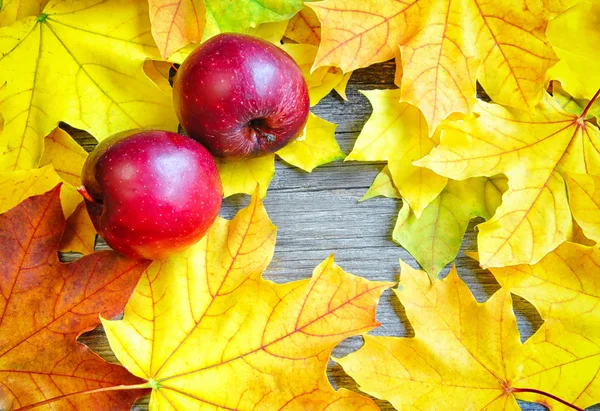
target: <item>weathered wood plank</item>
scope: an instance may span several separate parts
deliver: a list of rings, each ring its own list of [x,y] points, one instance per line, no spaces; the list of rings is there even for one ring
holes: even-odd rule
[[[337,263],[348,272],[373,280],[397,281],[399,274],[399,257],[415,268],[419,266],[406,251],[392,242],[391,233],[401,202],[388,199],[374,199],[359,204],[359,200],[383,165],[351,162],[338,162],[318,168],[312,174],[304,173],[280,161],[276,165],[277,174],[270,187],[265,204],[271,218],[278,227],[278,239],[273,260],[265,274],[267,278],[281,283],[309,277],[314,267],[329,255],[335,253]],[[394,67],[393,61],[354,72],[348,87],[349,101],[345,102],[334,93],[323,100],[312,112],[338,125],[336,136],[343,150],[349,153],[362,127],[372,111],[367,99],[358,90],[393,87]],[[412,330],[402,307],[388,290],[384,295],[378,309],[377,318],[383,325],[371,333],[376,335],[411,336]],[[473,292],[478,301],[484,301],[500,287],[489,272],[481,270],[474,261],[461,252],[456,262],[460,276]],[[515,298],[515,307],[523,340],[530,336],[542,323],[535,309],[523,299]],[[116,361],[100,328],[82,336],[80,340],[109,361]],[[330,363],[329,378],[336,387],[344,387],[356,390],[356,386],[338,365]],[[230,218],[248,202],[248,196],[235,196],[225,200],[221,215]],[[342,356],[359,348],[363,341],[359,336],[342,342],[334,351],[335,356]],[[475,250],[476,236],[473,222],[467,231],[462,250]],[[76,138],[86,149],[91,150],[96,140],[82,132],[72,131]],[[147,397],[136,405],[135,410],[147,409]],[[393,410],[389,403],[378,400],[381,410]],[[543,409],[539,406],[522,403],[523,409]],[[74,255],[64,255],[64,260],[71,260]],[[100,241],[99,249],[106,248]]]

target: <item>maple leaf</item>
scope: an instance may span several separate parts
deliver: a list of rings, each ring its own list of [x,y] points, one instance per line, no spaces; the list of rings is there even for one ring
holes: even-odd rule
[[[564,243],[536,264],[490,269],[498,281],[508,292],[519,295],[532,303],[545,321],[541,328],[525,344],[526,361],[523,368],[522,383],[533,389],[548,391],[582,408],[590,406],[600,401],[600,297],[600,249],[572,243]],[[518,396],[523,400],[540,402],[551,409],[569,409],[556,401],[535,393],[524,393]]]
[[[0,4],[0,27],[8,26],[20,19],[31,16],[36,16],[40,14],[49,0],[3,0]]]
[[[597,53],[597,45],[600,41],[600,32],[597,28],[600,17],[600,3],[593,1],[581,1],[551,21],[548,25],[547,34],[548,38],[560,60],[548,73],[549,78],[560,80],[566,91],[574,97],[591,99],[600,86],[600,63],[594,58],[589,58]]]
[[[308,4],[321,20],[321,42],[314,66],[339,66],[344,72],[391,59],[400,51],[403,72],[401,99],[419,107],[424,114],[432,133],[443,119],[453,112],[469,113],[476,102],[476,79],[480,82],[493,101],[523,109],[533,108],[542,96],[546,70],[556,62],[556,57],[545,36],[547,16],[533,14],[525,5],[523,0],[513,0],[498,2],[435,0],[382,1],[378,0],[329,0]]]
[[[82,201],[77,206],[71,215],[67,218],[65,230],[59,246],[59,251],[64,252],[73,252],[80,253],[84,255],[90,254],[94,252],[97,232],[90,218],[84,202]]]
[[[413,269],[401,262],[401,280],[398,288],[394,290],[404,307],[415,333],[415,338],[378,337],[366,336],[364,345],[358,351],[336,361],[357,381],[361,390],[392,403],[396,409],[437,409],[460,410],[471,409],[520,410],[516,398],[531,398],[530,394],[537,389],[528,385],[531,381],[528,371],[538,372],[542,369],[549,373],[553,373],[554,359],[537,357],[538,363],[534,368],[528,356],[533,343],[521,344],[509,290],[500,289],[486,303],[478,303],[453,268],[446,278],[431,284],[426,272]],[[583,403],[571,395],[561,398],[556,394],[564,392],[558,385],[568,386],[587,382],[576,373],[557,376],[548,391],[538,390],[535,400],[547,404],[551,399]],[[597,365],[582,363],[580,372],[586,375],[598,370]],[[569,335],[555,336],[565,344],[569,342]],[[530,340],[544,337],[539,331]],[[575,351],[584,347],[574,346]],[[560,330],[552,328],[553,333]]]
[[[290,164],[308,172],[323,164],[343,158],[344,155],[334,137],[336,125],[328,122],[309,112],[307,124],[301,136],[283,148],[276,152],[279,157]],[[216,160],[222,183],[225,197],[239,193],[251,194],[259,184],[261,197],[265,197],[269,183],[275,174],[274,154],[268,154],[260,157],[244,160],[232,161]]]
[[[40,161],[40,167],[46,166],[51,164],[55,171],[63,180],[76,187],[81,185],[81,171],[88,154],[67,132],[57,127],[44,139],[44,151]]]
[[[378,325],[375,319],[376,302],[382,291],[392,284],[370,281],[347,274],[329,258],[316,268],[311,279],[278,285],[260,277],[273,255],[276,231],[256,193],[248,206],[231,221],[219,218],[204,239],[184,253],[166,260],[154,262],[143,275],[133,296],[126,308],[123,320],[103,322],[111,347],[121,362],[134,374],[148,381],[153,388],[150,409],[243,409],[378,410],[372,400],[343,389],[334,392],[325,375],[328,358],[334,346],[348,336],[364,333]]]
[[[597,243],[600,243],[600,176],[594,176],[583,174],[565,174],[565,181],[567,185],[569,201],[573,217],[581,228],[584,235]]]
[[[551,84],[552,95],[555,100],[563,110],[571,114],[580,115],[587,109],[585,119],[591,119],[591,117],[600,117],[600,100],[596,99],[591,105],[589,99],[583,99],[575,98],[567,93],[562,87],[561,83],[556,81],[552,81]]]
[[[167,59],[175,52],[193,42],[200,42],[204,29],[206,17],[206,8],[203,0],[149,0],[149,10],[153,37],[163,58]]]
[[[241,193],[252,194],[258,185],[260,188],[260,194],[261,198],[265,198],[270,181],[275,176],[274,154],[268,154],[260,157],[242,160],[232,161],[228,161],[217,159],[216,160],[223,188],[223,195],[225,198],[235,194]]]
[[[320,85],[310,88],[311,106],[316,104],[333,89],[345,100],[347,100],[345,90],[352,72],[344,73],[339,69],[335,67],[322,67],[311,71],[320,41],[320,23],[316,15],[312,9],[306,6],[288,21],[287,28],[286,28],[283,48],[290,54],[292,54],[296,61],[301,67],[307,78],[317,76]],[[301,46],[287,46],[291,41],[296,43]],[[297,47],[296,49],[292,48],[289,52],[285,47]],[[308,47],[301,47],[304,46],[313,46],[316,48]],[[295,55],[292,52],[297,51]]]
[[[0,213],[3,213],[18,205],[22,201],[29,197],[42,194],[48,191],[63,181],[50,164],[38,169],[24,170],[20,170],[12,172],[0,172]],[[65,184],[60,193],[61,201],[65,218],[71,216],[82,199],[80,195],[73,186]]]
[[[38,17],[28,17],[0,30],[0,77],[7,83],[0,90],[0,111],[6,120],[5,127],[0,137],[0,171],[36,168],[42,155],[42,140],[62,121],[89,132],[99,140],[122,130],[143,127],[153,127],[175,131],[177,124],[170,94],[162,93],[143,72],[143,64],[146,59],[159,57],[151,36],[147,2],[140,0],[110,0],[101,2],[61,1],[50,1]],[[97,17],[111,15],[109,20]]]
[[[381,196],[389,198],[400,198],[400,194],[394,185],[392,180],[392,176],[387,165],[382,170],[376,177],[368,190],[359,201],[364,201],[368,199],[372,198],[376,196]]]
[[[443,191],[429,204],[418,218],[410,209],[407,203],[404,203],[397,219],[393,233],[393,239],[407,250],[430,276],[433,282],[445,266],[456,258],[469,223],[472,218],[479,217],[490,219],[501,202],[502,193],[506,190],[506,179],[500,175],[494,178],[473,178],[462,181],[449,180]]]
[[[120,313],[132,292],[142,272],[150,262],[130,260],[111,251],[92,254],[69,264],[60,263],[56,252],[65,224],[59,196],[60,185],[45,194],[28,199],[12,210],[0,215],[0,337],[0,386],[1,402],[8,409],[59,409],[64,410],[99,409],[126,410],[144,391],[139,389],[140,380],[130,374],[120,366],[106,363],[84,345],[75,341],[79,335],[96,327],[100,316],[113,317]],[[122,384],[133,385],[128,392],[120,389]]]
[[[478,101],[476,109],[478,117],[454,122],[443,130],[441,144],[423,159],[416,161],[417,165],[428,167],[437,173],[455,179],[463,179],[478,176],[491,176],[502,173],[508,178],[509,189],[503,196],[502,203],[493,218],[479,226],[478,249],[482,264],[486,267],[535,263],[550,251],[566,240],[572,231],[572,218],[569,203],[573,203],[573,198],[568,199],[564,179],[567,174],[600,175],[600,130],[586,118],[586,109],[580,116],[564,112],[549,95],[546,95],[534,112],[527,112]]]
[[[319,19],[312,9],[307,6],[305,6],[289,20],[284,36],[300,44],[308,44],[316,46],[319,46],[321,39],[321,25]]]
[[[41,169],[24,170],[0,173],[2,181],[0,185],[5,187],[0,198],[0,212],[6,211],[28,197],[44,193],[61,181],[69,183],[63,187],[61,194],[63,209],[68,222],[59,249],[61,251],[72,251],[87,254],[94,252],[96,231],[86,210],[81,197],[75,191],[75,187],[81,185],[81,171],[88,154],[64,130],[57,128],[45,138],[45,147],[40,163]]]
[[[363,128],[351,152],[345,161],[388,161],[388,166],[394,184],[404,199],[415,213],[418,218],[428,204],[436,198],[446,185],[447,179],[425,168],[413,166],[413,162],[428,154],[435,144],[433,140],[429,138],[427,125],[423,116],[417,108],[407,103],[400,102],[400,89],[386,90],[360,91],[369,99],[373,107],[373,113]]]
[[[263,23],[275,22],[287,20],[303,7],[303,0],[284,0],[261,2],[253,0],[239,0],[235,2],[225,2],[221,0],[204,0],[206,7],[206,23],[203,41],[222,32],[239,32],[243,33],[247,32],[250,28],[254,28]]]

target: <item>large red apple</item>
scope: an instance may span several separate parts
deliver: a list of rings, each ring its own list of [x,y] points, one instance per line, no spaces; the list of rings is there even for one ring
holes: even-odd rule
[[[222,187],[216,165],[210,153],[198,142],[178,134],[164,131],[142,131],[138,132],[128,132],[113,136],[101,142],[90,155],[84,164],[82,174],[83,186],[79,188],[85,198],[88,212],[97,231],[114,250],[133,258],[162,259],[195,243],[203,237],[216,218],[222,201]]]
[[[200,142],[216,156],[230,159],[249,158],[276,151],[301,134],[308,118],[309,108],[309,97],[306,83],[298,66],[289,55],[272,44],[261,39],[246,35],[228,33],[215,36],[195,49],[180,66],[174,81],[174,105],[181,124],[189,136]]]

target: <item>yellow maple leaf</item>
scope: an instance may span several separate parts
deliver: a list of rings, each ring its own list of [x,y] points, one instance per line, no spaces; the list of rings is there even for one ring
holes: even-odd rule
[[[44,194],[53,188],[58,184],[64,181],[53,168],[51,164],[38,169],[21,170],[10,172],[0,172],[0,213],[3,213],[14,207],[27,198],[32,196]],[[60,195],[65,219],[72,215],[78,205],[82,200],[81,196],[74,187],[69,184],[65,184],[61,190]]]
[[[203,34],[206,17],[206,12],[205,5],[203,0],[149,0],[149,10],[152,29],[152,35],[163,58],[167,59],[175,52],[193,42],[200,42]]]
[[[151,36],[147,1],[111,0],[95,3],[70,0],[49,2],[41,15],[20,20],[11,26],[0,29],[0,76],[7,84],[0,89],[0,111],[7,122],[0,138],[0,171],[34,168],[38,165],[42,152],[42,141],[62,120],[77,128],[86,130],[99,139],[123,130],[141,127],[153,127],[175,131],[177,122],[172,105],[171,96],[159,90],[143,72],[143,64],[146,59],[159,57]],[[110,14],[110,20],[97,19]]]
[[[216,159],[218,169],[223,187],[223,194],[225,198],[235,194],[241,193],[252,194],[258,185],[260,188],[260,194],[261,198],[265,197],[269,184],[275,173],[275,168],[274,164],[275,154],[269,154],[260,157],[234,161],[228,161]]]
[[[403,74],[401,100],[417,105],[424,114],[432,134],[440,122],[452,112],[470,113],[476,97],[476,80],[480,81],[489,96],[496,102],[524,109],[533,108],[542,96],[546,70],[555,63],[556,58],[545,36],[546,16],[533,14],[525,5],[523,0],[512,0],[497,2],[434,0],[417,1],[365,0],[329,0],[307,4],[317,13],[321,24],[321,42],[314,66],[339,66],[345,72],[393,58],[400,50]]]
[[[368,199],[372,198],[376,196],[381,196],[389,198],[400,198],[400,194],[396,188],[393,183],[392,176],[389,170],[389,166],[385,166],[379,174],[377,175],[372,184],[367,191],[359,201],[364,201]]]
[[[40,14],[49,0],[3,0],[0,4],[0,27],[8,26],[20,19],[31,16],[36,16]]]
[[[413,162],[428,154],[435,145],[433,140],[429,138],[427,124],[423,116],[417,108],[407,103],[400,102],[400,89],[393,90],[375,90],[362,92],[370,101],[373,107],[373,113],[363,128],[352,151],[344,161],[388,161],[388,166],[395,186],[414,212],[418,218],[426,207],[445,187],[447,179],[425,168],[413,166]]]
[[[57,126],[44,140],[44,151],[40,161],[40,167],[46,166],[51,164],[56,172],[63,180],[75,187],[81,186],[81,173],[83,165],[88,155],[86,151],[76,142],[72,139],[70,135]]]
[[[312,72],[310,71],[317,52],[317,47],[309,44],[282,44],[281,48],[294,58],[301,70],[307,83],[309,91],[310,103],[311,107],[315,105],[324,97],[332,91],[343,79],[343,74],[340,70],[336,70],[329,67],[322,67]]]
[[[329,122],[309,112],[307,124],[302,135],[294,141],[277,151],[277,155],[285,161],[305,171],[310,172],[318,166],[344,158],[345,154],[341,150],[334,136],[337,125]]]
[[[559,335],[560,327],[548,326],[546,334],[539,331],[525,344],[521,343],[509,290],[502,288],[484,303],[478,303],[454,268],[445,279],[431,284],[426,273],[413,269],[401,262],[401,280],[398,289],[394,290],[404,307],[415,333],[413,338],[380,337],[366,336],[364,346],[356,352],[337,360],[358,383],[361,390],[392,403],[396,409],[409,410],[439,409],[450,410],[484,409],[489,410],[520,410],[516,399],[534,400],[541,403],[556,405],[555,398],[571,404],[583,405],[595,403],[589,397],[579,398],[571,387],[575,386],[584,389],[590,375],[598,375],[598,358],[591,361],[583,360],[568,370],[564,368],[562,373],[554,368],[563,357],[589,354],[590,345],[581,343],[585,337],[583,333],[568,352],[563,352],[560,357],[540,357],[534,345],[550,333],[555,333],[552,337],[556,343],[568,344],[573,334]],[[532,379],[539,372],[548,373],[545,385],[536,385]],[[597,397],[597,386],[591,386],[587,394]],[[538,392],[534,398],[532,392]]]
[[[519,383],[544,392],[551,392],[583,409],[600,401],[600,308],[600,249],[571,243],[564,243],[533,266],[521,265],[513,267],[490,269],[498,281],[509,292],[519,295],[532,303],[545,321],[541,328],[525,344],[525,361]],[[547,397],[534,393],[519,394],[520,399],[539,402],[554,410],[569,410],[565,405]]]
[[[50,165],[62,180],[69,184],[69,188],[63,188],[62,192],[73,189],[81,185],[81,170],[88,155],[82,147],[74,141],[68,133],[57,127],[52,133],[45,138],[44,152],[40,161],[40,167]],[[66,228],[59,247],[59,251],[70,251],[89,254],[94,252],[94,248],[96,232],[87,212],[81,196],[73,198],[69,195],[67,207],[72,207],[72,202],[79,201],[71,215],[67,215]],[[46,185],[42,186],[34,191],[29,190],[24,193],[23,198],[39,194]],[[56,179],[50,178],[47,184],[51,184]]]
[[[569,204],[573,199],[568,199],[564,179],[565,173],[600,175],[600,130],[586,118],[586,110],[579,116],[564,112],[549,95],[545,95],[536,110],[530,113],[497,105],[480,102],[475,109],[479,117],[455,122],[443,131],[440,145],[417,163],[450,178],[457,179],[504,174],[508,177],[509,190],[503,195],[502,204],[492,219],[479,226],[478,249],[483,266],[488,267],[535,263],[570,236],[572,229],[572,218]]]
[[[574,218],[585,236],[597,243],[600,243],[600,176],[594,176],[583,174],[575,174],[565,173],[564,177],[567,187],[570,206]]]
[[[600,19],[600,4],[596,1],[582,1],[563,13],[551,21],[548,26],[547,35],[554,49],[560,60],[556,66],[551,69],[547,76],[551,78],[560,80],[566,91],[574,97],[591,99],[600,87],[600,64],[596,58],[591,57],[597,53],[597,46],[600,41],[600,31],[598,27]]]
[[[308,172],[323,164],[343,158],[344,155],[334,137],[336,125],[309,113],[307,124],[301,136],[297,139],[275,153],[282,159],[292,165]],[[261,197],[265,196],[269,184],[275,173],[275,167],[274,163],[275,155],[271,154],[246,160],[231,161],[217,160],[225,197],[235,194],[241,193],[252,194],[256,188],[259,184]]]
[[[340,81],[334,88],[334,89],[344,100],[348,100],[346,93],[346,89],[349,81],[352,74],[352,72],[347,72],[349,73],[345,73]]]
[[[75,252],[85,255],[93,253],[95,249],[96,231],[87,211],[85,204],[82,200],[66,221],[65,229],[59,247],[59,251],[66,252]]]
[[[551,81],[551,88],[553,97],[564,111],[580,116],[587,107],[587,112],[586,119],[593,117],[600,117],[600,100],[596,100],[590,105],[590,99],[583,99],[575,98],[567,93],[563,88],[560,82],[556,81]]]
[[[306,6],[289,20],[284,36],[298,43],[303,44],[310,44],[315,46],[319,46],[321,39],[321,25],[317,16],[313,10],[307,6]]]
[[[152,60],[148,60],[144,62],[144,71],[146,75],[150,78],[159,89],[166,93],[172,93],[172,88],[169,80],[171,65],[171,63],[164,61]]]
[[[149,409],[227,409],[354,410],[378,410],[372,400],[346,390],[334,391],[325,375],[328,358],[334,346],[348,336],[364,333],[376,326],[375,311],[378,297],[390,284],[369,281],[346,273],[329,258],[316,268],[311,279],[278,285],[261,277],[273,254],[276,231],[256,194],[248,205],[231,222],[219,218],[205,238],[184,253],[162,261],[156,261],[144,272],[133,296],[126,308],[123,320],[103,322],[110,344],[117,357],[132,373],[145,379],[153,390]]]
[[[320,23],[317,16],[311,8],[306,6],[300,11],[288,22],[284,40],[289,43],[291,41],[301,45],[308,45],[318,47],[320,43]],[[335,67],[329,67],[325,73],[319,86],[315,86],[310,90],[311,106],[316,104],[334,89],[345,100],[347,100],[345,90],[352,72],[344,73],[339,69]],[[306,66],[303,71],[310,73],[316,54],[317,49],[305,48],[303,53],[294,58],[298,63],[301,58]],[[312,73],[322,75],[324,67],[321,67]],[[305,78],[309,75],[305,73]]]

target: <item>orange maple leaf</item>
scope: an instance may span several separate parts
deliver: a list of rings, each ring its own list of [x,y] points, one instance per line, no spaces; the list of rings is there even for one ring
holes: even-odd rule
[[[18,206],[0,216],[0,329],[0,408],[11,410],[126,410],[145,390],[131,390],[131,386],[142,381],[128,373],[123,367],[105,362],[84,345],[75,341],[79,335],[99,325],[99,314],[112,318],[122,311],[141,274],[150,262],[131,260],[109,251],[92,254],[70,264],[60,263],[56,252],[65,226],[65,221],[59,198],[60,189],[60,184],[46,194],[29,198]],[[125,392],[119,388],[126,383],[129,389]]]

